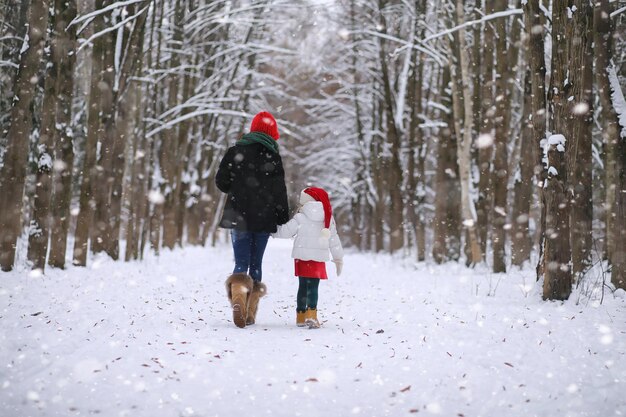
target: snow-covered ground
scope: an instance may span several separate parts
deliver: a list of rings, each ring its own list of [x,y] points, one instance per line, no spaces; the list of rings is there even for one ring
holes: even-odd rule
[[[459,265],[415,265],[385,255],[347,254],[343,276],[321,283],[319,308],[324,327],[316,331],[295,327],[295,295],[298,281],[292,277],[289,241],[269,241],[263,277],[270,294],[261,301],[257,325],[241,329],[233,326],[223,284],[233,262],[230,247],[181,249],[132,264],[97,258],[88,268],[50,271],[43,277],[24,270],[0,274],[0,417],[99,415],[108,416],[390,416],[438,414],[444,416],[618,416],[626,414],[626,300],[623,292],[614,295],[607,291],[602,304],[577,293],[566,303],[541,301],[531,270],[496,276],[483,270],[468,270]]]

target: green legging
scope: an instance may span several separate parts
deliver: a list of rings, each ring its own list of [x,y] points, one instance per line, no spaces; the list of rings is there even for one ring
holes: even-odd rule
[[[297,312],[303,312],[309,309],[316,309],[318,300],[318,290],[320,279],[316,278],[299,277],[299,285],[297,295]]]

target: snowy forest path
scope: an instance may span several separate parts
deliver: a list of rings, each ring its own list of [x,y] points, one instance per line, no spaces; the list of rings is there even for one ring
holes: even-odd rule
[[[256,324],[242,330],[234,327],[223,284],[233,264],[229,246],[168,251],[140,262],[120,263],[101,256],[94,259],[88,269],[48,270],[45,277],[23,270],[0,274],[0,415],[81,415],[96,413],[106,416],[228,416],[243,413],[277,416],[325,416],[332,415],[397,416],[418,413],[475,416],[529,415],[610,416],[625,410],[626,368],[623,364],[626,352],[626,300],[623,293],[607,294],[603,304],[590,300],[544,303],[531,270],[494,275],[485,269],[469,270],[453,263],[440,266],[417,264],[386,255],[347,253],[342,277],[335,277],[333,265],[328,263],[330,280],[320,283],[319,315],[323,325],[318,331],[295,327],[295,297],[297,285],[290,256],[291,242],[271,240],[265,255],[263,280],[268,287],[268,297],[262,298]]]

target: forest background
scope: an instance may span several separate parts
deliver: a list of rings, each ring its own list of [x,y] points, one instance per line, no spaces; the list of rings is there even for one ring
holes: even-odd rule
[[[221,234],[216,225],[225,199],[214,186],[214,173],[224,151],[246,131],[251,117],[260,110],[269,110],[278,118],[281,148],[293,207],[300,189],[312,184],[329,189],[343,242],[359,250],[396,253],[417,261],[483,263],[497,273],[525,265],[536,269],[546,299],[566,299],[594,266],[600,266],[613,287],[626,288],[626,109],[623,92],[626,86],[626,2],[603,0],[280,1],[136,0],[0,0],[0,267],[7,272],[20,262],[37,269],[87,265],[89,251],[128,261],[165,248],[214,244]]]

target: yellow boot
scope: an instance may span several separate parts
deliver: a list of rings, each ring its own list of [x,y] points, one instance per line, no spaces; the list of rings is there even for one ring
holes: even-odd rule
[[[318,321],[317,314],[317,310],[315,309],[308,309],[305,313],[305,323],[309,328],[310,329],[316,329],[320,328],[320,322]]]
[[[305,327],[306,325],[305,321],[306,317],[306,312],[301,312],[297,311],[296,322],[297,327]]]

